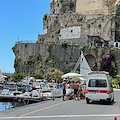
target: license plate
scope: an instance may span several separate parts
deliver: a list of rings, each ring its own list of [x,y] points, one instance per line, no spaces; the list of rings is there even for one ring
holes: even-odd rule
[[[90,94],[96,94],[96,91],[89,91]]]

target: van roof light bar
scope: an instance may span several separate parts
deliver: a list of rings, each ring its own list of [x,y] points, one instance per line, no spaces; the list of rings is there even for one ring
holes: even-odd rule
[[[104,74],[109,75],[109,72],[103,71],[93,71],[88,73],[89,74]]]

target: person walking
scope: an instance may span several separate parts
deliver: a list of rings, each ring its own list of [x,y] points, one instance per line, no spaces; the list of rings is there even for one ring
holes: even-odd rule
[[[78,92],[79,85],[77,81],[75,81],[74,85],[73,83],[74,93],[74,100],[76,100],[76,96],[79,101],[79,95],[78,97],[79,91]]]
[[[83,87],[83,95],[85,99],[86,86],[86,82],[84,82]]]
[[[63,101],[65,101],[64,96],[65,98],[66,92],[66,79],[63,79],[62,85],[63,87]]]
[[[78,84],[79,84],[78,92],[79,90],[78,96],[80,101],[82,90],[81,83],[80,80]]]

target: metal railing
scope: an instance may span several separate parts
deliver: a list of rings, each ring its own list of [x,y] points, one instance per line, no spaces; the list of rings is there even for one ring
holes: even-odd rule
[[[26,40],[24,41],[17,41],[16,44],[23,43],[36,43],[38,41],[36,40]]]
[[[99,46],[96,44],[92,45],[88,43],[83,43],[77,42],[73,41],[75,42],[69,41],[67,41],[67,45],[71,45],[82,46],[89,46],[87,47],[93,46],[97,47]],[[40,43],[49,44],[57,44],[55,45],[59,44],[62,44],[62,41],[44,41]],[[23,43],[37,43],[37,40],[27,40],[23,41],[17,41],[16,44]],[[115,45],[108,45],[110,44],[106,45],[104,44],[101,46],[98,47],[113,47]],[[38,43],[39,43],[39,42],[38,41]]]
[[[67,45],[77,45],[86,46],[86,44],[85,43],[75,42],[67,41]],[[62,44],[62,41],[56,42],[58,41],[52,42],[54,41],[45,41],[42,43],[47,44]]]

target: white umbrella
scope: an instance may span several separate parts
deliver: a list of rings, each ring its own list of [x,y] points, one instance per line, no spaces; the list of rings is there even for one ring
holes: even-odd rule
[[[85,81],[88,80],[83,77],[79,77],[80,81],[81,80]]]
[[[72,81],[86,81],[88,80],[82,77],[75,77],[77,78],[73,78]]]
[[[82,75],[77,73],[67,73],[62,76],[60,77],[63,78],[73,78],[78,77],[82,77]]]
[[[4,75],[4,76],[1,77],[6,78],[8,77]]]

